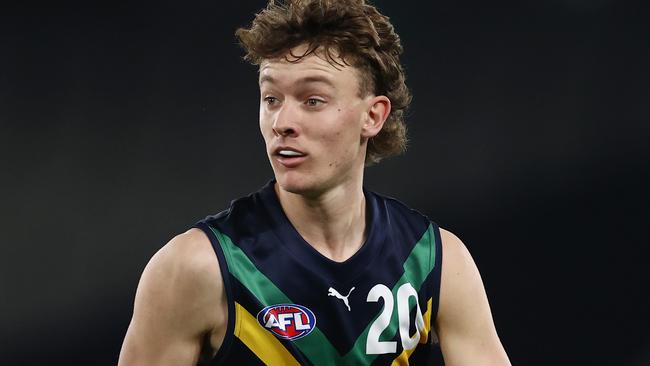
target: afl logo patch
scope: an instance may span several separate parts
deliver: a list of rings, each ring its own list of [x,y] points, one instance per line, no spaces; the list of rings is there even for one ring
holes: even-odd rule
[[[311,310],[304,306],[295,304],[277,304],[263,308],[257,315],[257,320],[259,324],[280,338],[292,341],[303,337],[309,334],[314,328],[316,323],[316,319],[314,314]]]

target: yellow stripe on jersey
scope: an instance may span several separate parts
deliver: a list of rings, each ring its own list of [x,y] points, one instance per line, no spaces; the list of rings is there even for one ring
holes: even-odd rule
[[[256,319],[244,308],[239,303],[235,302],[235,323],[234,335],[240,339],[259,359],[267,365],[278,365],[301,366],[293,356],[282,344],[275,336],[260,326]]]
[[[423,316],[425,326],[423,332],[421,332],[420,337],[419,343],[423,344],[427,343],[428,339],[428,335],[430,330],[430,324],[432,309],[432,297],[427,302],[427,309]],[[409,350],[405,350],[396,358],[395,358],[391,364],[391,366],[405,366],[410,364],[408,360],[410,356],[415,350],[418,347],[414,347],[413,349]]]

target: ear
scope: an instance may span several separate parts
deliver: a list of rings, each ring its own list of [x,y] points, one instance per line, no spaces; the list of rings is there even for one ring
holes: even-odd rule
[[[378,134],[391,111],[391,103],[388,97],[382,95],[378,96],[370,96],[368,101],[369,107],[365,117],[365,121],[362,127],[362,137],[367,138],[371,138]]]

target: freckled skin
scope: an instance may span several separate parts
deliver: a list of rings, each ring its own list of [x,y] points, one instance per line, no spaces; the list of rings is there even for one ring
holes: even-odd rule
[[[359,80],[354,67],[341,67],[335,68],[317,54],[311,54],[295,64],[282,59],[266,60],[260,67],[260,80],[271,78],[272,82],[262,81],[260,85],[260,130],[264,138],[271,164],[280,187],[289,192],[315,196],[320,195],[340,185],[358,180],[362,174],[366,151],[367,139],[362,137],[369,99],[359,96]],[[278,144],[287,145],[298,149],[308,155],[306,160],[297,168],[288,169],[277,161],[273,155],[273,148]],[[331,84],[316,82],[304,84],[301,80],[312,77],[320,77],[328,79]],[[309,103],[310,97],[319,101],[315,107]]]

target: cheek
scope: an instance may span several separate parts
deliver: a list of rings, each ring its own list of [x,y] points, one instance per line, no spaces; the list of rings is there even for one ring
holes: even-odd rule
[[[259,112],[259,126],[261,131],[264,131],[264,126],[266,123],[266,116],[262,107],[260,107]]]
[[[328,130],[323,132],[320,140],[324,143],[325,149],[328,150],[329,161],[328,166],[333,167],[337,167],[348,161],[354,160],[359,151],[360,145],[360,135],[361,133],[358,113],[355,111],[338,110],[332,124]]]
[[[269,141],[268,140],[271,134],[272,128],[269,116],[264,113],[260,110],[259,119],[259,128],[262,135],[265,141]]]
[[[359,114],[354,110],[343,110],[338,111],[335,121],[335,126],[333,129],[334,132],[331,137],[337,145],[345,145],[343,147],[355,148],[360,138],[361,132]]]

